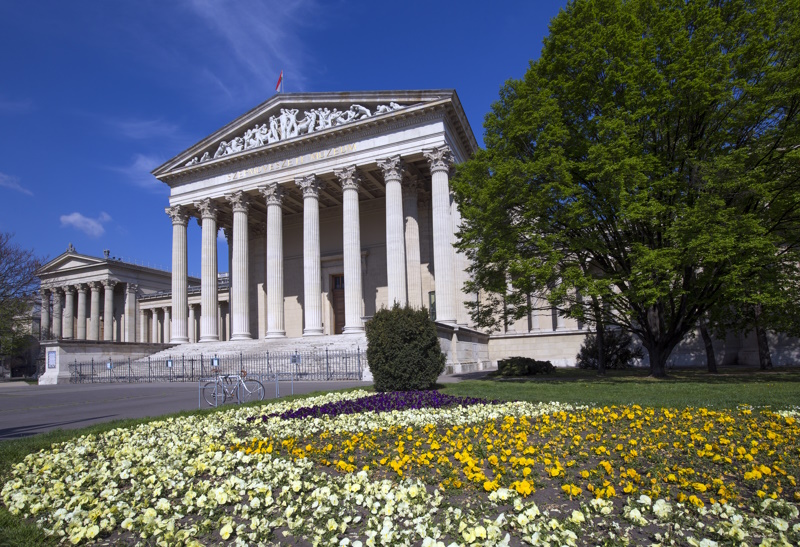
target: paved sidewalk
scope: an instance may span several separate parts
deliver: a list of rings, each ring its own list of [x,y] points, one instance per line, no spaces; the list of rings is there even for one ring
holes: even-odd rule
[[[186,410],[193,410],[199,408],[199,392],[198,383],[83,384],[71,384],[40,386],[17,382],[2,382],[0,386],[0,440],[24,437],[56,429],[75,429],[98,423],[121,419],[155,416]],[[348,381],[314,382],[294,382],[294,394],[303,394],[363,386],[371,386],[371,382]],[[290,382],[280,382],[280,396],[290,395],[292,388]],[[275,383],[265,383],[267,399],[275,399]]]

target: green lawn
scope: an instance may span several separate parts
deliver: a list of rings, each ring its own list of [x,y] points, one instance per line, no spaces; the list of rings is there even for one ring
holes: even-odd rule
[[[442,386],[442,391],[449,394],[507,400],[552,401],[606,405],[621,404],[635,404],[660,407],[697,407],[734,408],[738,405],[767,406],[782,408],[800,405],[800,368],[780,368],[769,371],[732,367],[721,368],[718,374],[709,374],[703,370],[691,369],[673,370],[668,379],[659,380],[649,377],[647,370],[609,371],[606,377],[598,377],[595,372],[576,369],[560,369],[551,375],[540,375],[516,379],[504,378],[497,376]]]

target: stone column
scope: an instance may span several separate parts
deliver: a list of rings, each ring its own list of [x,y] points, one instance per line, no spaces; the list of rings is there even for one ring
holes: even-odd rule
[[[406,252],[408,303],[412,308],[421,309],[423,303],[421,273],[420,244],[418,210],[418,192],[421,186],[420,181],[415,178],[406,182],[403,187],[403,206],[405,218],[405,248]]]
[[[135,314],[136,308],[136,296],[139,285],[127,283],[126,288],[125,309],[124,307],[125,321],[125,342],[136,342]]]
[[[86,340],[86,323],[87,319],[86,315],[87,303],[87,292],[88,290],[85,284],[77,284],[77,291],[78,295],[77,304],[77,316],[76,335],[76,339],[81,340]]]
[[[195,205],[201,213],[202,236],[201,271],[201,331],[200,342],[219,341],[218,311],[218,276],[217,253],[217,219],[218,209],[216,204],[208,197]]]
[[[75,309],[74,296],[75,290],[73,286],[64,286],[65,298],[65,305],[63,323],[63,330],[62,337],[67,340],[72,340],[74,337],[74,319]]]
[[[63,315],[62,302],[62,290],[60,287],[56,287],[53,291],[53,324],[51,334],[51,338],[58,339],[62,337],[62,319]]]
[[[151,331],[152,343],[160,343],[159,336],[159,324],[158,309],[154,307],[151,311],[152,316]]]
[[[195,305],[193,304],[189,305],[188,330],[188,339],[189,343],[194,343],[197,341],[196,332],[196,328]]]
[[[359,204],[358,190],[361,180],[355,165],[347,167],[335,170],[335,174],[339,179],[342,187],[343,197],[343,253],[345,289],[345,325],[343,329],[343,334],[364,333],[364,327],[362,319],[362,295],[361,258]]]
[[[304,302],[304,316],[305,322],[303,336],[316,336],[323,335],[321,311],[321,266],[319,220],[319,191],[321,187],[321,182],[316,175],[312,174],[295,180],[296,185],[303,191],[303,224]]]
[[[48,289],[41,289],[40,292],[41,298],[40,321],[40,340],[50,339],[50,297],[51,291]]]
[[[267,297],[268,304],[267,319],[267,331],[266,338],[274,338],[285,337],[284,316],[283,256],[282,213],[283,188],[276,183],[259,189],[266,200],[267,206]]]
[[[230,340],[243,340],[252,338],[249,329],[250,324],[249,313],[249,243],[248,220],[250,205],[250,197],[242,191],[238,191],[227,197],[233,209],[233,241],[232,252],[230,300],[231,324]]]
[[[89,340],[95,341],[99,340],[100,312],[100,282],[94,281],[89,283],[91,292],[90,295],[90,323],[88,337]]]
[[[170,307],[166,306],[162,308],[164,316],[163,327],[163,343],[169,343],[172,341],[171,332]]]
[[[103,340],[108,341],[113,341],[113,320],[114,288],[117,282],[113,280],[103,280],[104,292],[103,331]]]
[[[139,321],[140,325],[140,338],[142,343],[147,343],[149,337],[148,333],[147,310],[140,309],[140,317]]]
[[[404,224],[401,180],[405,169],[404,163],[399,156],[395,156],[378,162],[378,166],[382,169],[386,186],[386,243],[387,265],[388,299],[388,307],[392,307],[396,302],[401,306],[407,305],[406,270]]]
[[[172,259],[172,309],[171,340],[176,343],[188,343],[187,328],[188,296],[188,271],[187,248],[187,227],[189,216],[185,206],[175,205],[164,210],[171,217],[173,230]]]
[[[432,175],[432,212],[434,247],[434,263],[437,321],[456,324],[457,315],[454,258],[454,251],[451,243],[453,226],[450,213],[449,170],[453,160],[451,151],[448,147],[444,146],[438,148],[423,150],[424,156],[428,159]]]

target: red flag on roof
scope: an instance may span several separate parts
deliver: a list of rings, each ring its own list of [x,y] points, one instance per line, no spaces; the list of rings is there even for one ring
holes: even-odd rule
[[[281,86],[283,76],[283,72],[281,71],[279,78],[276,85],[276,91],[279,91]]]

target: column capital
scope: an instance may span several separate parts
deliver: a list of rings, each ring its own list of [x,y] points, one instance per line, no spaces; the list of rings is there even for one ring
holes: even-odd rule
[[[44,287],[40,288],[39,293],[42,297],[43,298],[49,297],[49,296],[52,292],[50,288],[47,288]]]
[[[76,288],[79,293],[86,294],[88,289],[87,285],[83,283],[76,284]]]
[[[52,292],[54,300],[60,302],[62,298],[63,290],[63,288],[58,286],[52,288]]]
[[[399,154],[377,162],[378,167],[383,171],[384,178],[387,182],[390,180],[401,181],[402,177],[406,170],[405,163]]]
[[[361,181],[361,177],[355,165],[351,165],[343,168],[335,169],[334,173],[338,178],[343,190],[354,190],[358,191]]]
[[[181,205],[177,205],[165,208],[165,212],[171,219],[173,225],[179,225],[186,226],[190,217],[186,207]]]
[[[232,209],[234,213],[241,212],[248,213],[250,206],[250,196],[242,191],[240,190],[226,196],[227,201],[231,204]]]
[[[106,279],[108,280],[102,280],[102,283],[105,289],[108,290],[113,289],[117,282],[116,280],[110,280]]]
[[[282,205],[284,195],[283,188],[280,184],[274,183],[266,186],[259,187],[259,191],[266,200],[267,205]]]
[[[88,282],[88,284],[92,292],[96,292],[100,290],[101,284],[99,281],[90,281],[92,282]]]
[[[169,312],[171,310],[171,306],[163,306],[162,309],[165,312]]]
[[[126,292],[131,293],[137,293],[138,289],[138,285],[136,284],[132,284],[128,283],[126,288]]]
[[[447,146],[441,146],[430,149],[423,149],[422,152],[424,156],[428,161],[430,166],[431,172],[443,171],[448,172],[454,161],[453,155],[451,149]]]
[[[323,185],[322,181],[314,174],[311,174],[304,177],[297,177],[295,180],[295,184],[301,189],[304,198],[309,197],[318,198],[319,192]]]
[[[72,285],[65,285],[61,287],[61,288],[65,294],[65,295],[69,295],[74,294],[76,288]]]
[[[197,208],[200,213],[200,218],[203,219],[209,218],[210,219],[216,220],[219,210],[219,209],[215,201],[210,198],[207,198],[195,203],[195,207]]]

